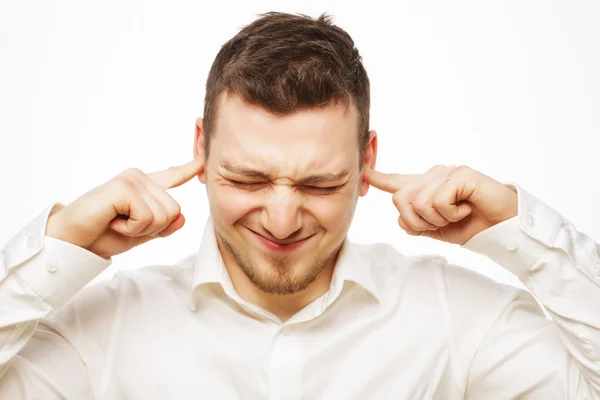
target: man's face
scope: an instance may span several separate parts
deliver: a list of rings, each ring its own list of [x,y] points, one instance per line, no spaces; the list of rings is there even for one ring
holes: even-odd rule
[[[355,106],[347,107],[345,103],[319,109],[313,109],[282,117],[276,116],[234,95],[220,97],[216,128],[211,137],[209,154],[203,179],[206,183],[211,213],[220,250],[226,262],[234,261],[254,285],[265,292],[275,294],[291,294],[305,289],[325,267],[333,263],[350,226],[358,197],[366,193],[366,184],[362,183],[357,138],[358,115]],[[374,157],[371,149],[366,157]],[[200,128],[199,141],[203,138]]]

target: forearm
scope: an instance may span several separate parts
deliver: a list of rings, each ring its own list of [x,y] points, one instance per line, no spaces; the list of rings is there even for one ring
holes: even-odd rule
[[[556,329],[560,343],[570,359],[563,363],[565,370],[561,378],[565,380],[565,389],[570,396],[578,396],[591,393],[600,397],[600,246],[590,238],[576,230],[572,224],[555,211],[519,188],[519,216],[493,227],[472,239],[465,247],[486,255],[518,276],[524,284],[551,317]],[[524,330],[529,329],[525,317],[516,322],[506,323],[497,327],[499,331],[509,332],[511,326]],[[527,362],[536,363],[552,362],[552,355],[546,356],[539,343],[533,343],[539,347],[539,356],[531,356]],[[562,355],[557,350],[556,361],[561,364]],[[552,341],[551,334],[539,336]]]
[[[0,261],[0,398],[10,393],[9,398],[21,399],[19,390],[26,383],[27,394],[37,396],[48,393],[60,393],[57,387],[68,388],[80,394],[83,381],[69,382],[69,375],[77,376],[84,374],[85,369],[76,351],[64,338],[48,329],[38,329],[38,324],[54,311],[61,307],[111,263],[74,246],[45,236],[45,227],[51,208],[49,207],[9,241],[3,250],[3,256]]]
[[[562,342],[596,392],[600,394],[600,256],[599,258],[600,247],[589,238],[576,230],[570,222],[564,220],[552,248],[548,249],[523,280],[524,283],[542,304],[560,330]]]

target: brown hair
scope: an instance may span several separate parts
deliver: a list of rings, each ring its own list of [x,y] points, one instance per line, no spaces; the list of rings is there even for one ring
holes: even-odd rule
[[[346,101],[349,106],[354,103],[359,111],[358,138],[361,167],[368,139],[370,98],[368,77],[353,41],[347,32],[331,23],[331,18],[324,13],[317,20],[304,15],[271,12],[261,15],[222,46],[213,63],[207,79],[204,112],[205,153],[208,158],[210,136],[215,128],[218,100],[221,93],[234,93],[276,115],[287,115],[299,111],[333,104],[338,101]]]

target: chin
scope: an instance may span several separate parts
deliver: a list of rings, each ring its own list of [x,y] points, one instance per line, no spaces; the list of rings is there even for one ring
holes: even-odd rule
[[[264,252],[260,257],[254,258],[255,262],[247,263],[238,263],[252,284],[264,292],[272,294],[289,295],[305,290],[310,284],[316,280],[328,264],[331,257],[322,260],[316,257],[310,257],[309,252],[304,255],[294,256],[289,255],[285,256],[278,255],[272,256],[265,256]]]

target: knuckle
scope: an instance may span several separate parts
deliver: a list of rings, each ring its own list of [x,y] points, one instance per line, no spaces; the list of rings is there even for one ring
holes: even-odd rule
[[[418,202],[414,202],[413,204],[413,208],[419,213],[423,213],[429,209],[432,208],[427,204]]]
[[[394,204],[398,205],[399,204],[403,201],[404,195],[402,191],[398,191],[393,194],[392,199],[394,203]]]
[[[445,204],[441,201],[437,200],[439,201],[433,201],[431,206],[437,210],[443,210],[445,208]]]
[[[396,207],[404,209],[405,208],[410,207],[412,202],[409,193],[403,191],[401,192],[397,192],[393,197],[393,202],[396,206]]]
[[[440,208],[443,207],[445,202],[440,198],[433,198],[432,201],[432,206],[436,208]]]
[[[423,219],[419,218],[415,223],[416,231],[425,230],[429,229],[432,225],[430,223]]]
[[[144,233],[147,228],[147,227],[151,225],[152,221],[152,215],[150,214],[146,214],[142,215],[138,215],[136,225],[135,223],[134,228],[132,232],[131,231],[131,236],[137,237],[139,236],[143,236],[143,231]]]
[[[166,213],[161,212],[154,215],[154,217],[153,222],[157,225],[161,226],[166,224],[168,221],[168,217]]]
[[[406,229],[410,229],[407,224],[402,217],[403,216],[399,216],[397,221],[398,221],[399,226],[403,229],[406,230]]]
[[[167,211],[168,216],[172,219],[176,217],[180,214],[181,210],[181,206],[176,202],[174,201],[168,206]]]
[[[148,224],[152,223],[154,219],[154,214],[146,204],[143,208],[142,210],[138,210],[139,215],[138,216],[138,220],[143,223]]]
[[[403,190],[399,192],[398,197],[399,200],[406,203],[410,202],[413,197],[411,192],[408,190]]]
[[[142,171],[138,168],[133,167],[126,170],[125,173],[132,176],[137,176],[144,175],[143,171]]]
[[[121,173],[119,176],[124,177],[132,181],[132,182],[141,178],[144,174],[140,169],[136,168],[129,168]]]
[[[113,180],[114,184],[123,192],[125,193],[129,193],[134,190],[134,184],[132,180],[129,176],[123,175],[122,175],[115,177]]]
[[[453,171],[454,174],[459,174],[468,173],[472,171],[473,170],[469,167],[465,165],[459,165],[454,168]]]
[[[434,173],[442,171],[442,170],[446,169],[446,166],[440,164],[436,164],[438,165],[435,165],[428,170],[428,172],[430,172]]]
[[[431,208],[431,203],[427,200],[429,199],[422,198],[418,198],[414,201],[413,205],[416,210],[420,211],[424,211],[430,208]]]
[[[409,194],[403,194],[400,199],[400,203],[404,205],[410,209],[413,209],[414,207],[414,197]]]

